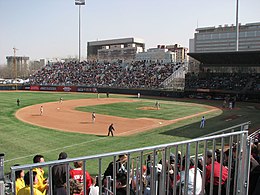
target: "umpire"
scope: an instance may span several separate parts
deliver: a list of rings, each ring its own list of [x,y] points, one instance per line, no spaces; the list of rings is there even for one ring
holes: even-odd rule
[[[113,128],[113,123],[111,124],[110,125],[108,129],[108,137],[110,134],[111,133],[113,137],[113,131],[115,131],[114,126]]]

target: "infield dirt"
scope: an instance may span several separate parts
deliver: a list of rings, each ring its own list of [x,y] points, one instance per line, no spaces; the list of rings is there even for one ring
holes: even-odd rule
[[[214,111],[216,111],[218,108],[208,106],[208,111],[180,118],[173,120],[166,120],[147,118],[140,118],[134,119],[98,114],[96,114],[96,118],[95,123],[92,123],[91,113],[79,111],[75,110],[76,107],[115,103],[120,102],[133,102],[137,100],[120,99],[116,98],[103,98],[101,99],[92,99],[70,100],[64,101],[61,103],[57,102],[53,102],[29,106],[18,110],[16,113],[16,117],[20,120],[24,122],[39,126],[67,132],[73,132],[89,134],[101,135],[106,136],[108,131],[108,126],[113,122],[115,129],[114,136],[124,136],[133,134],[141,132],[168,125],[174,123],[178,121],[183,120]],[[42,104],[44,109],[42,117],[40,114],[40,107]]]

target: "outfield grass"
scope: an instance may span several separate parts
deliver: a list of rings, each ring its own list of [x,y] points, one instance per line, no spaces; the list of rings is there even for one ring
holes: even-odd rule
[[[0,153],[5,153],[5,172],[9,172],[10,165],[18,164],[25,164],[32,163],[32,159],[35,154],[40,154],[44,155],[46,161],[56,160],[58,155],[62,151],[67,152],[70,158],[122,150],[173,142],[190,139],[241,123],[251,121],[253,129],[260,128],[260,114],[259,109],[256,109],[255,104],[249,103],[237,103],[238,109],[213,112],[206,115],[206,127],[200,130],[199,125],[201,116],[196,117],[164,127],[151,130],[151,131],[125,137],[107,137],[74,133],[68,133],[35,126],[21,122],[15,118],[15,113],[18,109],[27,106],[47,102],[58,101],[61,96],[64,100],[88,98],[96,98],[96,94],[70,93],[28,92],[0,92]],[[97,113],[108,114],[127,117],[147,117],[160,118],[168,120],[203,111],[205,111],[205,107],[196,105],[195,103],[214,106],[219,106],[223,103],[220,101],[213,101],[178,99],[160,100],[161,107],[160,114],[156,112],[137,110],[136,107],[149,106],[154,106],[155,99],[143,99],[136,104],[122,103],[116,105],[102,105],[79,108],[77,109],[88,111],[94,111]],[[110,94],[110,97],[131,98],[137,99],[130,96],[123,96]],[[16,98],[20,98],[20,108],[16,105]],[[90,174],[94,168],[91,164],[88,167]],[[238,116],[233,119],[227,122],[227,117]],[[100,94],[100,98],[105,98],[105,94]]]

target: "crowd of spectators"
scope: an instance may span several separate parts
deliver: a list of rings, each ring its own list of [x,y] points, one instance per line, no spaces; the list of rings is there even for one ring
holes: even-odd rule
[[[113,87],[136,88],[156,88],[167,78],[173,73],[177,66],[176,64],[160,64],[162,63],[149,64],[149,65],[144,62],[134,62],[129,64],[115,63],[108,63],[88,62],[84,61],[79,63],[71,61],[65,63],[59,62],[52,64],[48,64],[40,69],[34,74],[30,76],[30,84],[35,85],[56,85],[85,86],[96,87],[100,86],[107,87]]]
[[[252,73],[253,74],[247,73],[204,73],[196,74],[188,73],[190,74],[186,74],[185,84],[185,88],[192,89],[205,89],[224,90],[228,90],[237,91],[248,90],[246,91],[252,90],[256,90],[254,91],[260,90],[259,86],[260,82],[260,74]]]
[[[81,195],[85,190],[87,195],[98,195],[100,188],[104,194],[112,194],[114,185],[117,194],[122,195],[126,195],[128,190],[130,190],[130,195],[138,193],[142,190],[141,194],[150,195],[152,189],[157,189],[159,194],[163,192],[163,194],[210,194],[210,190],[215,195],[220,191],[222,195],[225,195],[227,191],[232,195],[237,181],[235,178],[237,174],[236,169],[239,156],[239,152],[237,149],[237,144],[233,142],[232,147],[223,150],[217,149],[215,151],[207,150],[205,154],[198,156],[196,163],[193,157],[186,158],[179,150],[177,157],[172,152],[166,161],[160,160],[154,167],[154,156],[151,154],[145,154],[146,159],[142,165],[137,170],[135,165],[136,159],[132,158],[132,164],[128,164],[128,155],[125,154],[119,155],[114,168],[114,161],[109,163],[102,177],[102,188],[98,187],[99,183],[97,179],[99,175],[90,175],[86,169],[84,173],[83,161],[77,161],[73,163],[74,167],[63,164],[52,166],[52,190],[54,195],[63,195],[67,194],[67,169],[69,172],[70,194],[75,195]],[[259,131],[253,138],[251,145],[251,151],[249,171],[249,195],[255,195],[260,193],[260,141]],[[50,180],[46,178],[43,168],[40,167],[33,169],[33,186],[34,194],[40,195],[48,193]],[[29,172],[26,173],[22,170],[15,172],[16,180],[16,194],[21,195],[30,194],[30,185]],[[40,155],[36,155],[33,159],[33,163],[40,163],[44,162],[44,156]],[[59,154],[58,160],[67,159],[67,155],[64,151]],[[161,187],[160,181],[165,174],[169,180]],[[127,184],[128,172],[130,169],[130,173],[129,186]],[[154,179],[158,180],[157,187],[154,186]],[[84,176],[85,174],[85,179],[86,185],[84,190]],[[156,155],[158,159],[159,155],[159,151]],[[116,178],[116,185],[113,184]],[[188,159],[188,163],[184,163]],[[205,155],[206,159],[203,158]]]

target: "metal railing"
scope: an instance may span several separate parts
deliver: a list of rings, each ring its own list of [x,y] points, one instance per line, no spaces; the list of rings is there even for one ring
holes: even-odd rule
[[[118,156],[124,154],[127,156],[127,160],[120,165],[125,166],[127,194],[130,194],[130,190],[134,191],[135,195],[144,194],[145,191],[149,191],[151,195],[188,194],[202,194],[206,193],[205,189],[209,190],[208,195],[213,194],[213,190],[217,189],[220,195],[224,187],[226,194],[248,194],[249,169],[250,159],[250,144],[251,140],[248,137],[248,132],[243,130],[244,124],[241,124],[241,131],[234,132],[199,138],[191,140],[165,144],[135,149],[89,156],[53,161],[48,162],[11,167],[11,171],[12,181],[15,181],[15,171],[26,170],[30,171],[30,178],[31,194],[33,194],[33,178],[32,173],[34,168],[43,167],[48,169],[48,176],[49,186],[48,193],[53,194],[53,183],[52,168],[56,165],[66,165],[66,170],[67,174],[66,178],[67,194],[70,194],[70,187],[69,176],[70,163],[77,161],[83,161],[83,173],[87,170],[86,162],[95,161],[97,170],[96,174],[99,188],[99,194],[116,195],[117,183],[117,177],[115,177],[119,171],[117,166],[113,166],[113,174],[107,177],[104,183],[103,172],[108,165],[107,160],[111,161],[112,165],[118,165]],[[208,158],[207,154],[209,150],[213,150],[212,162],[218,161],[220,163],[216,165],[213,163],[210,170],[208,166]],[[219,174],[221,175],[228,170],[226,177],[218,177],[216,181],[214,174],[214,167],[220,165]],[[86,195],[86,175],[83,174],[83,191]],[[221,151],[215,157],[215,151]],[[13,182],[13,189],[15,189],[15,182]],[[210,174],[206,171],[211,170]]]

